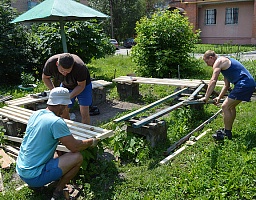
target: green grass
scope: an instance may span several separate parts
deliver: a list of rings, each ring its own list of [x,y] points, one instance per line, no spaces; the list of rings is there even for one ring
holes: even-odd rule
[[[233,200],[248,199],[256,199],[256,136],[256,117],[255,113],[256,107],[256,101],[248,103],[241,103],[237,108],[237,116],[233,128],[233,133],[234,137],[232,141],[226,140],[223,142],[215,142],[211,136],[215,131],[223,126],[222,116],[220,115],[202,130],[195,133],[196,136],[208,129],[213,129],[192,146],[190,146],[184,151],[175,157],[172,161],[165,165],[159,165],[160,161],[166,157],[162,153],[179,139],[187,134],[219,110],[219,107],[211,105],[205,105],[203,110],[196,110],[188,108],[181,108],[172,112],[163,118],[166,122],[168,126],[167,141],[152,149],[147,142],[143,143],[138,135],[133,136],[124,134],[121,129],[124,123],[117,124],[110,122],[100,125],[103,128],[115,130],[115,136],[104,141],[102,145],[111,149],[118,145],[122,146],[126,142],[123,138],[129,139],[130,145],[135,141],[135,145],[139,150],[138,152],[128,144],[126,152],[121,152],[130,159],[119,157],[118,161],[108,161],[100,159],[92,162],[86,172],[81,172],[76,178],[76,182],[83,185],[83,192],[80,199],[91,200],[104,200],[109,199],[124,200],[156,200],[177,199],[181,200],[194,199],[202,200],[215,199],[229,199]],[[93,77],[110,81],[115,77],[126,75],[130,73],[134,73],[134,64],[129,56],[115,56],[93,61],[88,65]],[[31,190],[26,187],[19,191],[15,191],[17,184],[12,176],[15,166],[12,166],[10,170],[1,170],[5,188],[5,193],[0,193],[0,199],[21,199],[19,200],[49,199],[49,194],[36,194]],[[160,86],[144,85],[140,84],[140,90],[142,95],[139,101],[148,104],[166,96],[173,92],[175,88],[170,86]],[[16,99],[28,93],[20,91],[15,88],[2,88],[2,94],[12,94]],[[115,86],[115,84],[109,87],[108,98],[118,98]],[[206,75],[205,79],[209,79],[211,75],[211,68],[207,67],[202,62],[202,69]],[[246,65],[255,76],[255,61],[246,61]],[[38,83],[38,87],[34,92],[40,92],[46,89],[42,83]],[[138,162],[132,159],[133,156],[139,158]],[[169,106],[171,102],[166,102],[165,106]],[[154,112],[155,108],[146,113]],[[122,133],[123,137],[118,137]]]
[[[199,44],[195,45],[194,53],[204,53],[209,49],[214,51],[218,54],[223,54],[240,53],[244,52],[255,51],[256,50],[256,46],[254,45],[241,45],[223,44]]]

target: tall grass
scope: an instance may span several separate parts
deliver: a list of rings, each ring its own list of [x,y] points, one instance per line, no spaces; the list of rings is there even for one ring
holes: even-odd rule
[[[194,49],[193,53],[205,53],[205,51],[209,50],[209,49],[214,51],[218,54],[223,54],[240,53],[254,51],[256,51],[256,46],[254,45],[241,45],[223,44],[196,44]]]

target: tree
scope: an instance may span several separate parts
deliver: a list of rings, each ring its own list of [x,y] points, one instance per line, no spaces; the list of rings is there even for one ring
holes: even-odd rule
[[[108,39],[106,35],[102,31],[101,26],[95,21],[89,22],[70,22],[65,24],[65,32],[67,43],[68,52],[76,54],[83,59],[84,63],[89,63],[94,57],[95,59],[104,57],[106,55],[114,54],[115,50],[112,44],[110,44]],[[37,52],[40,54],[34,55],[37,60],[38,66],[38,70],[42,67],[45,61],[52,55],[62,53],[63,51],[61,39],[60,27],[58,23],[44,23],[40,24],[36,23],[31,26],[32,34],[31,41],[33,44],[33,46],[37,46]]]
[[[157,0],[128,0],[130,1],[124,0],[88,0],[88,4],[93,8],[105,13],[111,17],[106,21],[104,25],[104,29],[109,36],[115,38],[120,41],[126,38],[131,37],[135,37],[135,30],[136,22],[140,20],[142,16],[146,16],[155,11],[155,6],[157,2],[164,2]]]
[[[141,75],[151,77],[178,77],[178,68],[180,68],[180,74],[185,78],[196,66],[189,54],[198,40],[199,32],[194,33],[192,25],[189,22],[187,17],[180,15],[178,10],[171,12],[167,10],[163,12],[159,11],[153,14],[151,18],[147,17],[142,18],[137,24],[135,29],[136,29],[137,36],[135,40],[137,45],[133,47],[131,53],[133,60],[138,66],[137,70]]]
[[[14,18],[16,16],[16,12],[12,9],[10,0],[2,0],[0,3],[0,53],[1,57],[0,66],[0,75],[2,78],[0,81],[1,84],[16,84],[20,82],[21,71],[25,71],[32,66],[29,61],[31,57],[31,51],[29,50],[28,35],[27,31],[25,26],[13,24],[10,23]]]

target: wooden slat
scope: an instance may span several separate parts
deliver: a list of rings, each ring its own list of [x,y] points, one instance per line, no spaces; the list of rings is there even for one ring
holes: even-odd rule
[[[43,97],[39,96],[42,93],[38,93],[36,94],[28,95],[28,96],[12,100],[6,101],[4,102],[8,105],[13,105],[20,106],[29,104],[42,102],[48,100],[48,96]],[[94,80],[96,81],[92,81],[92,88],[99,88],[107,86],[112,84],[112,82],[110,82],[103,80]]]
[[[76,139],[81,139],[81,140],[90,138],[95,137],[101,138],[106,138],[106,136],[110,136],[114,132],[112,130],[108,130],[93,126],[65,119],[64,119],[72,134]],[[34,111],[16,106],[10,105],[12,106],[6,106],[2,108],[0,108],[0,115],[1,115],[14,121],[26,124],[28,123],[29,118]]]
[[[94,80],[96,81],[92,81],[92,89],[97,88],[101,88],[112,84],[112,82],[110,82],[103,80]]]
[[[16,137],[5,135],[5,137],[4,135],[5,139],[16,142],[21,143],[22,143],[23,138]],[[68,152],[70,151],[63,145],[58,145],[57,148],[57,150]]]
[[[135,83],[154,84],[159,84],[176,86],[193,87],[198,87],[202,82],[202,80],[191,79],[176,79],[162,78],[164,79],[157,78],[153,78],[137,77],[125,76],[121,76],[112,80],[113,82],[128,83]],[[222,86],[224,85],[224,81],[217,81],[217,86]],[[209,83],[209,80],[203,80],[205,83]]]
[[[10,105],[14,105],[18,106],[25,105],[29,104],[34,103],[42,102],[48,99],[48,96],[44,97],[35,98],[30,96],[25,96],[27,97],[24,97],[12,100],[6,101],[5,100],[5,104]]]
[[[156,119],[172,111],[173,110],[177,109],[183,105],[183,102],[180,102],[172,106],[162,110],[157,113],[154,114],[146,118],[144,118],[144,119],[133,124],[131,125],[135,128],[138,128],[154,120],[155,119]]]
[[[112,81],[116,82],[135,83],[154,84],[158,84],[167,85],[178,86],[193,87],[197,87],[200,85],[201,81],[199,80],[193,80],[175,79],[169,79],[151,78],[137,77],[121,76],[119,77],[112,80]]]
[[[136,116],[136,115],[145,111],[168,100],[175,97],[183,92],[187,90],[187,88],[185,88],[183,89],[178,91],[172,94],[157,101],[150,104],[135,111],[119,118],[114,120],[114,122],[118,122],[129,119],[132,117]]]

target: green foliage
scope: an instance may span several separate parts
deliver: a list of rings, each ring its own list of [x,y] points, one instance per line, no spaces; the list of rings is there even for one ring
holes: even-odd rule
[[[141,76],[152,77],[178,77],[178,72],[185,77],[196,68],[197,64],[196,60],[190,57],[189,54],[197,41],[199,32],[195,33],[187,18],[179,14],[177,10],[173,12],[167,11],[154,13],[151,18],[144,17],[137,23],[136,28],[137,36],[135,40],[137,44],[132,49],[131,54],[133,59],[138,66],[137,71],[143,75]]]
[[[234,45],[226,43],[227,44],[195,44],[195,46],[193,50],[194,53],[199,53],[203,54],[209,49],[214,51],[218,54],[229,54],[233,53],[240,54],[244,52],[255,51],[256,49],[255,45]]]
[[[16,16],[16,12],[12,8],[10,5],[11,4],[9,0],[2,0],[0,3],[0,53],[1,57],[0,68],[0,77],[5,77],[0,80],[0,84],[16,84],[20,82],[20,76],[22,71],[26,71],[32,68],[30,61],[31,57],[31,52],[29,49],[29,44],[28,40],[29,36],[25,27],[18,24],[14,24],[10,23],[14,18]]]
[[[4,127],[2,126],[0,126],[0,145],[3,145],[5,142],[4,135],[6,131]]]
[[[139,163],[148,158],[149,154],[149,148],[145,139],[138,137],[138,135],[135,135],[131,133],[126,132],[124,129],[117,127],[115,131],[115,135],[111,142],[111,145],[113,148],[115,156],[123,161],[132,161],[138,163]]]
[[[142,17],[152,15],[150,14],[156,10],[156,5],[165,2],[162,0],[140,0],[126,1],[92,0],[88,0],[88,5],[93,8],[102,12],[110,16],[110,18],[104,21],[103,24],[105,32],[110,36],[113,37],[119,41],[119,43],[125,39],[131,37],[135,37],[136,34],[135,31],[136,22]]]
[[[34,83],[35,82],[35,78],[32,74],[23,72],[21,74],[21,78],[22,82],[21,83],[23,87],[25,87],[29,86],[29,85]]]
[[[95,22],[97,21],[92,21],[90,22],[69,22],[65,24],[65,36],[66,36],[68,52],[76,54],[86,63],[90,63],[91,59],[96,59],[101,58],[108,54],[112,54],[115,52],[115,48],[110,44],[108,38],[103,32],[102,34],[100,25]],[[32,27],[32,37],[31,41],[33,45],[37,47],[37,62],[38,70],[50,56],[63,52],[60,29],[59,23],[46,23],[38,24],[34,23]]]

